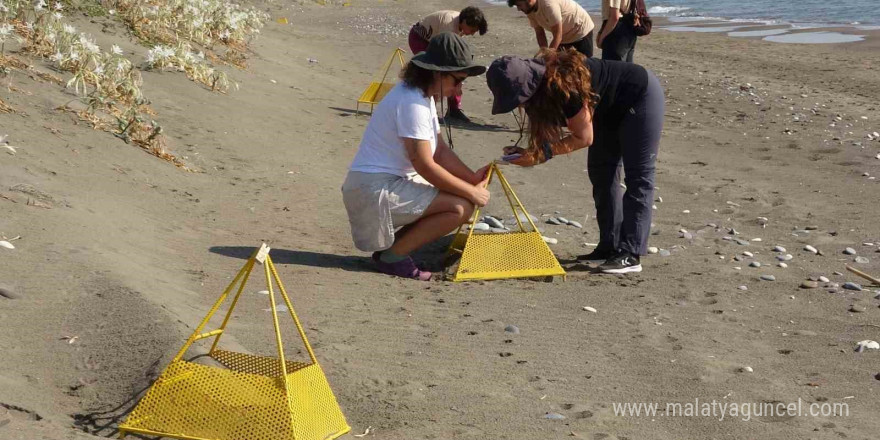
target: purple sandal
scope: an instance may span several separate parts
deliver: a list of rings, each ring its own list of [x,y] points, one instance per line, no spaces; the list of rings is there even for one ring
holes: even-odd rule
[[[381,261],[379,257],[380,253],[378,251],[373,253],[372,258],[378,271],[386,274],[423,281],[429,281],[433,273],[418,269],[411,257],[408,256],[403,260],[393,263],[386,263]]]

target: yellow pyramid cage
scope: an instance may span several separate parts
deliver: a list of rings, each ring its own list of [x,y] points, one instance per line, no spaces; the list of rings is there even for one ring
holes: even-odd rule
[[[312,349],[269,255],[270,248],[264,244],[248,260],[171,362],[119,427],[120,439],[131,433],[191,440],[323,440],[338,438],[350,430]],[[278,357],[258,356],[219,349],[218,345],[255,265],[263,265],[273,320]],[[286,308],[296,327],[310,359],[307,363],[286,360],[281,335],[278,313],[285,311],[276,306],[273,279],[277,285]],[[214,366],[183,359],[184,355],[193,343],[206,338],[214,338],[208,356],[220,366]],[[237,286],[237,290],[219,328],[203,333],[205,326]]]
[[[396,72],[391,72],[391,67],[397,59],[401,68],[405,65],[403,48],[396,48],[373,80],[360,96],[357,101],[356,114],[359,114],[359,108],[360,104],[369,104],[371,113],[374,106],[380,102],[396,83]]]
[[[566,273],[547,244],[530,216],[502,173],[497,163],[493,163],[488,170],[489,185],[496,176],[509,203],[517,223],[517,230],[499,233],[483,233],[474,229],[474,225],[479,218],[480,208],[476,207],[470,221],[459,227],[447,253],[448,257],[460,256],[460,261],[450,277],[454,281],[462,281],[561,276],[565,277]],[[531,229],[526,228],[525,223],[529,225]]]

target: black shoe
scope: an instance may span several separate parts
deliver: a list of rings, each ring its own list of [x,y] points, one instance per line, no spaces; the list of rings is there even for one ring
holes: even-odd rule
[[[465,115],[461,109],[449,109],[445,115],[444,119],[449,119],[450,123],[454,122],[463,123],[468,124],[466,123],[471,123],[471,120]]]
[[[591,253],[577,256],[577,260],[595,264],[601,264],[615,256],[616,252],[612,250],[603,250],[596,248]]]
[[[602,273],[615,274],[623,274],[633,272],[642,272],[642,267],[639,258],[630,254],[627,252],[620,252],[600,265],[598,268]]]

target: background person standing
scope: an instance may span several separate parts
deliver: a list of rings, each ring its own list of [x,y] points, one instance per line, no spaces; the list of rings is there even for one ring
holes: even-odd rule
[[[586,10],[573,0],[508,0],[508,7],[515,7],[521,12],[527,15],[530,25],[535,31],[538,44],[540,48],[561,49],[574,48],[589,58],[593,56],[593,35],[594,23]],[[552,38],[548,43],[545,31],[551,32]]]
[[[635,0],[602,0],[602,23],[596,45],[602,50],[602,59],[632,62],[637,37],[630,22],[623,19],[625,14],[629,13],[634,6]]]
[[[444,32],[449,32],[461,36],[467,36],[476,34],[485,35],[488,29],[488,24],[481,10],[475,7],[466,7],[460,11],[446,10],[438,11],[428,15],[412,26],[408,39],[409,47],[414,55],[426,50],[432,37]],[[458,122],[469,123],[470,119],[461,111],[461,94],[447,98],[448,111],[444,118],[449,118]]]

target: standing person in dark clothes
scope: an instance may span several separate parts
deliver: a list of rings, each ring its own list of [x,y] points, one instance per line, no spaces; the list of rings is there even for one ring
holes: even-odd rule
[[[438,11],[428,15],[411,27],[408,39],[409,47],[414,55],[425,51],[431,38],[443,32],[449,32],[461,36],[468,36],[476,34],[485,35],[488,29],[488,24],[481,10],[473,6],[464,8],[460,11],[446,10]],[[444,118],[468,124],[470,120],[461,109],[461,94],[447,98],[448,110]]]
[[[593,56],[593,35],[594,23],[586,10],[573,0],[508,0],[508,7],[515,7],[521,12],[527,15],[530,25],[535,31],[539,48],[560,49],[574,48],[589,58]],[[548,43],[545,31],[551,31],[552,38]]]
[[[602,16],[603,20],[597,41],[597,45],[602,51],[602,59],[632,62],[637,37],[630,23],[623,19],[624,15],[630,12],[636,0],[602,0]]]
[[[520,154],[508,161],[516,165],[531,166],[546,162],[555,156],[588,147],[588,173],[592,185],[600,235],[599,244],[591,254],[578,256],[578,260],[601,263],[599,269],[605,273],[641,272],[640,256],[646,253],[651,221],[656,158],[658,153],[664,113],[664,94],[659,82],[653,73],[636,64],[587,58],[572,49],[565,51],[542,50],[537,58],[529,59],[507,56],[494,60],[487,73],[487,81],[494,97],[492,114],[506,113],[521,108],[527,116],[530,136],[528,148],[504,147],[505,155]],[[622,193],[619,171],[621,160],[625,174],[626,192]],[[563,136],[562,126],[567,126],[570,134]]]

